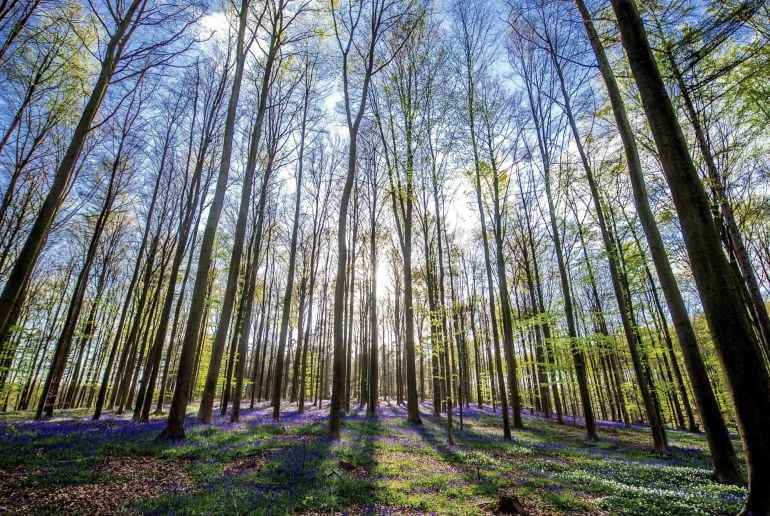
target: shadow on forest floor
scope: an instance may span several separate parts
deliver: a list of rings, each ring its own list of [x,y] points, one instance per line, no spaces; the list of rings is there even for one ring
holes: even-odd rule
[[[239,422],[230,424],[228,416],[216,416],[212,425],[200,425],[188,416],[187,439],[172,444],[155,440],[165,421],[159,416],[142,425],[127,417],[108,415],[101,421],[90,421],[85,413],[73,411],[47,422],[21,422],[18,415],[0,420],[0,513],[138,513],[275,514],[339,512],[359,514],[428,513],[486,513],[502,492],[515,494],[531,514],[619,513],[626,514],[726,514],[738,512],[746,493],[742,488],[712,483],[706,442],[702,435],[669,430],[670,453],[666,458],[651,454],[651,439],[645,427],[624,428],[611,423],[600,426],[600,442],[587,442],[579,425],[562,425],[525,413],[524,430],[514,430],[512,441],[503,441],[500,417],[489,408],[464,407],[462,429],[454,412],[454,445],[447,444],[445,415],[433,416],[430,403],[420,404],[423,425],[406,424],[406,407],[382,401],[375,420],[365,418],[365,407],[356,407],[344,418],[339,442],[326,439],[328,406],[309,407],[302,413],[286,404],[278,421],[273,421],[267,402],[243,411]]]

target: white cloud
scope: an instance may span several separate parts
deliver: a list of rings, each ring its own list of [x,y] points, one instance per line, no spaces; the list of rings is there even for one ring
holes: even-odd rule
[[[228,40],[229,22],[225,14],[221,11],[214,11],[201,17],[197,24],[198,26],[198,32],[201,36],[209,38],[203,45],[205,51],[220,44],[226,45]]]

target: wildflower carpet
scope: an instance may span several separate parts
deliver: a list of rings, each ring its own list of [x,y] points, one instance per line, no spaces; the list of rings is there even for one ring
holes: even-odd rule
[[[325,439],[327,409],[308,409],[301,415],[295,406],[286,406],[281,421],[272,421],[267,403],[244,412],[239,423],[231,424],[226,416],[209,425],[199,425],[189,416],[187,440],[172,443],[155,440],[165,421],[160,417],[142,425],[122,416],[106,416],[102,421],[89,421],[87,414],[74,412],[46,422],[0,421],[0,513],[77,513],[86,514],[127,513],[272,514],[343,512],[354,514],[482,514],[491,512],[501,494],[515,495],[529,514],[734,514],[740,509],[746,490],[712,482],[706,442],[702,435],[669,431],[670,453],[664,457],[651,454],[649,432],[643,427],[624,428],[608,422],[600,426],[600,442],[585,442],[582,428],[568,422],[562,425],[529,415],[525,419],[526,429],[515,431],[512,442],[502,441],[500,417],[489,407],[464,409],[462,429],[455,413],[455,445],[446,444],[446,418],[432,417],[430,405],[421,406],[424,426],[406,424],[404,407],[383,403],[375,420],[367,420],[362,409],[345,417],[340,442]]]

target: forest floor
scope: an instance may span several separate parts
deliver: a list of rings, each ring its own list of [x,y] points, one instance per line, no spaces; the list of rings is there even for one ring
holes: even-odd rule
[[[325,439],[328,410],[309,409],[303,414],[287,404],[281,420],[274,423],[268,403],[243,412],[239,424],[218,417],[211,426],[195,424],[192,414],[187,421],[187,439],[173,443],[155,440],[165,422],[161,416],[143,425],[122,416],[105,415],[101,421],[90,421],[87,413],[74,411],[45,422],[18,421],[29,413],[0,418],[0,513],[133,514],[137,513],[272,514],[346,512],[352,514],[489,514],[502,493],[514,495],[530,514],[736,514],[746,496],[743,488],[712,483],[705,436],[670,430],[670,453],[665,458],[652,454],[649,432],[643,427],[625,429],[612,423],[600,424],[600,442],[587,442],[579,425],[561,425],[533,416],[524,417],[525,430],[514,430],[513,441],[503,442],[500,416],[489,407],[464,409],[464,429],[455,414],[455,446],[446,443],[446,418],[432,417],[430,405],[421,405],[423,427],[405,423],[405,408],[382,402],[377,421],[366,420],[364,410],[355,410],[343,420],[342,438],[336,443]]]

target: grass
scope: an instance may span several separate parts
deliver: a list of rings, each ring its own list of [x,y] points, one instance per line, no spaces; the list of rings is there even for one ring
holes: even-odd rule
[[[489,511],[501,493],[513,493],[532,514],[735,514],[745,498],[744,488],[713,483],[704,436],[669,430],[671,452],[665,458],[652,454],[649,433],[643,428],[601,427],[599,442],[586,442],[578,425],[559,425],[534,416],[525,418],[525,430],[515,430],[512,441],[503,441],[499,416],[488,409],[466,409],[464,429],[455,426],[455,446],[446,444],[446,419],[430,416],[430,406],[422,407],[423,426],[406,424],[404,408],[383,403],[376,421],[367,420],[359,410],[345,417],[340,441],[326,440],[326,410],[307,410],[305,415],[286,405],[281,422],[271,421],[266,403],[242,414],[242,421],[231,425],[226,418],[217,418],[213,425],[198,425],[189,417],[187,439],[174,443],[155,440],[164,423],[159,417],[143,425],[115,415],[93,423],[80,411],[46,422],[24,422],[18,414],[0,422],[0,512],[57,513],[134,513],[275,514],[339,512],[378,514],[410,513],[481,514]]]

